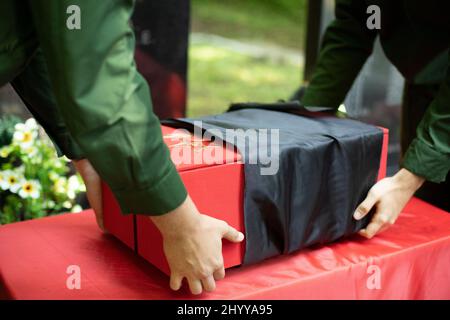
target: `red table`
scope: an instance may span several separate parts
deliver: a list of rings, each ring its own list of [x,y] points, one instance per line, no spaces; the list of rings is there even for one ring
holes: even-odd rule
[[[366,240],[356,236],[330,245],[313,248],[291,255],[268,260],[261,264],[227,270],[226,278],[218,282],[218,289],[213,293],[200,295],[200,299],[450,299],[450,215],[417,199],[412,199],[394,226],[383,234],[371,240]],[[185,291],[173,292],[168,289],[168,278],[112,237],[101,233],[97,228],[92,211],[76,214],[67,214],[36,220],[12,224],[0,227],[0,296],[18,299],[183,299],[196,298]],[[80,266],[81,289],[69,290],[65,283],[69,276],[66,272],[69,265]]]

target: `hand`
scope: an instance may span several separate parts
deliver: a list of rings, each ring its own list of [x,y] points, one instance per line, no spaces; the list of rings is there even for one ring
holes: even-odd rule
[[[150,217],[162,233],[164,241],[164,251],[171,270],[170,286],[174,291],[178,290],[181,286],[183,278],[187,278],[190,289],[193,294],[201,294],[203,289],[206,291],[213,291],[216,286],[215,281],[224,278],[225,274],[222,252],[222,238],[238,243],[244,239],[244,235],[223,221],[199,213],[189,196],[188,196],[185,202],[178,208],[171,212],[161,216],[156,216]]]
[[[376,183],[370,190],[364,201],[359,205],[354,214],[354,219],[359,220],[369,213],[371,209],[375,206],[375,213],[371,221],[366,228],[359,231],[359,234],[370,239],[376,234],[385,230],[389,227],[394,224],[401,211],[409,200],[414,194],[417,189],[422,185],[425,180],[421,177],[417,176],[406,169],[401,169],[397,174],[392,177],[383,179]]]
[[[97,223],[100,229],[105,232],[103,221],[102,193],[101,184],[101,179],[98,174],[87,159],[83,159],[79,160],[74,160],[73,162],[76,169],[80,174],[86,186],[87,195],[88,201],[95,213]]]

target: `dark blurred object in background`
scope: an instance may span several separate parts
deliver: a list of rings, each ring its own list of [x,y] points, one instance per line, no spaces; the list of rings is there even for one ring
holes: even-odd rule
[[[400,155],[400,128],[401,108],[404,82],[403,78],[397,70],[386,58],[378,40],[374,44],[373,54],[369,57],[355,81],[344,102],[346,110],[349,116],[367,123],[381,126],[389,129],[389,140],[387,176],[393,175],[399,169]],[[306,55],[304,80],[309,81],[316,63],[321,40],[327,26],[334,18],[334,0],[310,0],[308,10],[308,28],[306,38]],[[290,99],[297,99],[303,92],[298,90]]]
[[[190,1],[180,0],[154,1],[146,1],[142,0],[137,2],[134,14],[132,18],[136,36],[136,49],[135,56],[138,69],[150,85],[154,110],[160,119],[185,116],[186,107],[187,85],[186,83],[188,38],[189,29]]]
[[[190,11],[190,1],[180,0],[154,1],[142,1],[137,1],[134,15],[132,19],[136,36],[136,51],[135,56],[138,69],[150,85],[154,110],[161,119],[172,117],[184,117],[186,109],[187,86],[186,82],[188,39]],[[32,117],[12,88],[8,85],[0,88],[0,114],[6,114],[15,115],[23,119]]]
[[[31,115],[28,111],[23,103],[17,95],[12,87],[8,84],[0,88],[0,117],[3,115],[13,115],[18,117],[21,119],[26,119],[31,117]]]

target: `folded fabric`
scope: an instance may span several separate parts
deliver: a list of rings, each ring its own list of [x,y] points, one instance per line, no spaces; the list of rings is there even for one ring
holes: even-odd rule
[[[213,136],[235,146],[243,157],[245,174],[244,213],[246,240],[244,264],[254,263],[273,256],[289,253],[313,245],[331,242],[354,233],[366,225],[371,216],[357,222],[351,217],[358,204],[363,200],[371,186],[376,182],[380,168],[380,160],[383,142],[383,129],[354,120],[339,118],[331,114],[307,112],[290,102],[266,105],[260,104],[235,105],[226,113],[194,119],[182,119],[166,122],[173,126],[188,127],[199,127]]]

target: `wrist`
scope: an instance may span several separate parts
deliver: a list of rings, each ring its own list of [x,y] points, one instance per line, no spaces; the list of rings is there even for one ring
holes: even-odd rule
[[[150,218],[159,230],[163,237],[178,237],[186,233],[191,233],[198,223],[200,215],[195,205],[192,201],[188,195],[184,202],[177,208],[165,214],[158,216],[151,216]]]
[[[425,178],[419,176],[404,168],[400,169],[394,177],[394,178],[402,187],[408,190],[412,191],[412,193],[413,193],[419,189],[425,181]]]

